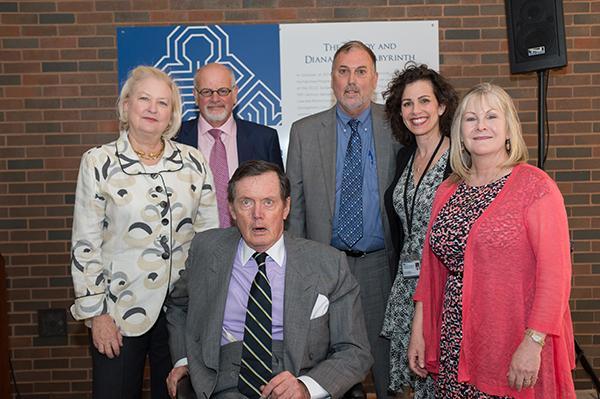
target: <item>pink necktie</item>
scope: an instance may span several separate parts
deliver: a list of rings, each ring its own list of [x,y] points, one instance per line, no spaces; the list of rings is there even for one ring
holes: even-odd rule
[[[216,193],[219,216],[220,226],[222,228],[231,226],[231,219],[228,206],[227,195],[227,188],[229,177],[227,158],[225,147],[221,139],[222,130],[217,129],[212,129],[207,132],[214,138],[215,142],[211,150],[209,163],[213,176],[216,189]]]

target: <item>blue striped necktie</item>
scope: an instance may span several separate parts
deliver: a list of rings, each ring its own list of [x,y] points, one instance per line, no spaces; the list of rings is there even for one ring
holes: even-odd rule
[[[358,129],[359,120],[353,119],[348,122],[351,129],[351,134],[344,160],[341,189],[338,222],[339,220],[338,234],[341,240],[351,249],[363,236],[363,218],[362,189],[363,180],[362,161],[362,147],[361,138]]]
[[[256,252],[253,257],[258,265],[258,270],[250,290],[246,315],[242,354],[238,384],[239,392],[251,399],[258,399],[260,395],[260,387],[267,384],[272,377],[272,313],[271,290],[270,284],[266,274],[266,260],[267,254]]]

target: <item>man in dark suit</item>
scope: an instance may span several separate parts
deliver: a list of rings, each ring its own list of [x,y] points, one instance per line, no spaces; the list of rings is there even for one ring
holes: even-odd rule
[[[283,169],[283,163],[277,131],[269,127],[236,118],[232,113],[237,100],[238,89],[233,71],[222,64],[212,63],[199,68],[194,78],[194,97],[199,109],[199,118],[183,122],[180,130],[174,140],[200,149],[204,156],[209,162],[215,183],[220,220],[220,227],[229,227],[231,223],[226,196],[227,182],[240,163],[249,160],[263,160],[277,164]]]
[[[228,189],[229,206],[237,227],[210,230],[197,235],[192,242],[185,270],[166,303],[171,353],[175,365],[167,380],[170,393],[174,397],[178,381],[188,373],[198,398],[232,399],[249,398],[338,398],[350,387],[363,379],[372,363],[361,306],[358,284],[349,271],[345,255],[329,246],[284,234],[284,221],[290,210],[290,188],[288,179],[276,165],[262,161],[250,161],[241,165],[231,178]],[[261,318],[269,323],[269,327],[263,327]],[[267,359],[254,360],[266,354]]]
[[[395,156],[400,146],[393,139],[381,105],[372,102],[372,96],[377,84],[376,59],[372,51],[360,41],[352,41],[341,46],[335,54],[331,71],[332,87],[337,103],[331,109],[309,116],[294,123],[291,129],[286,171],[291,183],[291,209],[287,229],[295,235],[331,245],[347,254],[350,268],[359,283],[371,349],[375,361],[372,372],[378,398],[386,398],[389,376],[389,342],[380,336],[386,305],[395,269],[392,239],[384,205],[384,193],[394,175]],[[357,388],[345,397],[364,397]]]

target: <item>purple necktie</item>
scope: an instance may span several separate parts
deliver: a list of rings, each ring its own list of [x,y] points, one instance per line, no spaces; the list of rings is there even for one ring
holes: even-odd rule
[[[227,195],[227,187],[229,179],[229,175],[226,151],[224,144],[221,139],[222,130],[216,129],[212,129],[207,132],[214,138],[215,142],[211,150],[209,163],[213,176],[216,189],[216,193],[219,216],[220,226],[223,228],[231,226],[231,219],[228,206]]]

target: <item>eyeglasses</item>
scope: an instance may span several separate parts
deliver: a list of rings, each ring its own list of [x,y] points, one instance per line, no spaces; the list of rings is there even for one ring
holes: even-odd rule
[[[229,95],[232,91],[232,89],[231,88],[223,87],[216,89],[211,89],[207,88],[199,89],[196,86],[195,89],[201,97],[210,97],[214,94],[212,93],[216,93],[221,97],[225,97]]]

